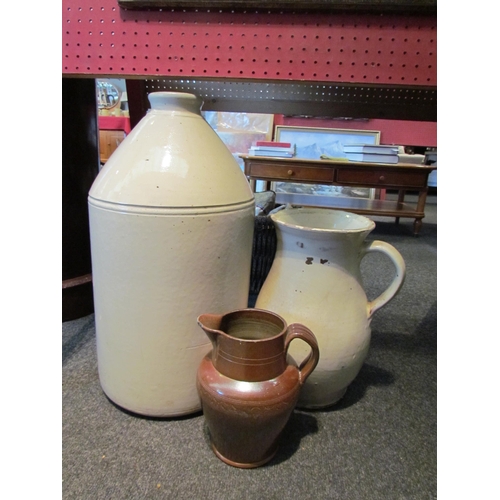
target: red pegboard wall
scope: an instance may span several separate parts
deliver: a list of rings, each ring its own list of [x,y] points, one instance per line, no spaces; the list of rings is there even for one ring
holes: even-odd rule
[[[435,16],[409,16],[390,14],[362,14],[342,13],[322,14],[286,13],[262,11],[242,12],[227,12],[208,10],[184,11],[180,9],[136,11],[121,9],[115,0],[63,0],[62,31],[63,60],[62,75],[82,75],[100,77],[150,77],[157,76],[262,79],[437,86],[437,33]]]

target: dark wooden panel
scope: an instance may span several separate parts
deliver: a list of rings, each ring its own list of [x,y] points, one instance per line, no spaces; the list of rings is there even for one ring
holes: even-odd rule
[[[134,128],[138,123],[146,114],[150,106],[147,96],[146,84],[145,80],[137,79],[127,79],[126,82],[131,128]]]
[[[424,13],[436,13],[437,5],[437,0],[307,0],[274,0],[270,1],[260,0],[218,0],[214,1],[204,0],[117,0],[120,7],[128,9],[168,8],[205,9],[255,9],[316,12],[347,11],[387,12]]]
[[[63,321],[80,317],[93,312],[92,287],[87,280],[78,278],[91,275],[91,261],[89,227],[87,199],[89,190],[99,170],[97,110],[95,83],[95,79],[69,78],[62,78],[62,276],[63,286],[62,297]]]

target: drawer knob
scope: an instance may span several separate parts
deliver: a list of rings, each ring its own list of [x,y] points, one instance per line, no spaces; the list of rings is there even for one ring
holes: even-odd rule
[[[379,180],[383,182],[385,180],[385,176],[381,175],[383,176],[380,176]]]
[[[288,170],[287,174],[288,172],[288,175],[291,175],[289,176],[293,175],[293,170]]]

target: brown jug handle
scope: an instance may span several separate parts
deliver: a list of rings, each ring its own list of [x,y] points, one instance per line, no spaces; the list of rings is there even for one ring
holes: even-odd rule
[[[316,337],[315,336],[312,331],[303,325],[298,323],[294,323],[288,326],[287,333],[285,340],[285,352],[287,352],[290,343],[293,339],[298,338],[303,340],[311,347],[311,351],[308,356],[304,359],[299,367],[299,373],[300,383],[304,384],[306,380],[315,368],[319,360],[319,349]]]

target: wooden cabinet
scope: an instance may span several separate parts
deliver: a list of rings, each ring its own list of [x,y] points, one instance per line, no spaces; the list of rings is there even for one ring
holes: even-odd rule
[[[124,139],[126,135],[123,130],[99,130],[99,143],[100,159],[101,163],[105,163],[118,146]]]

